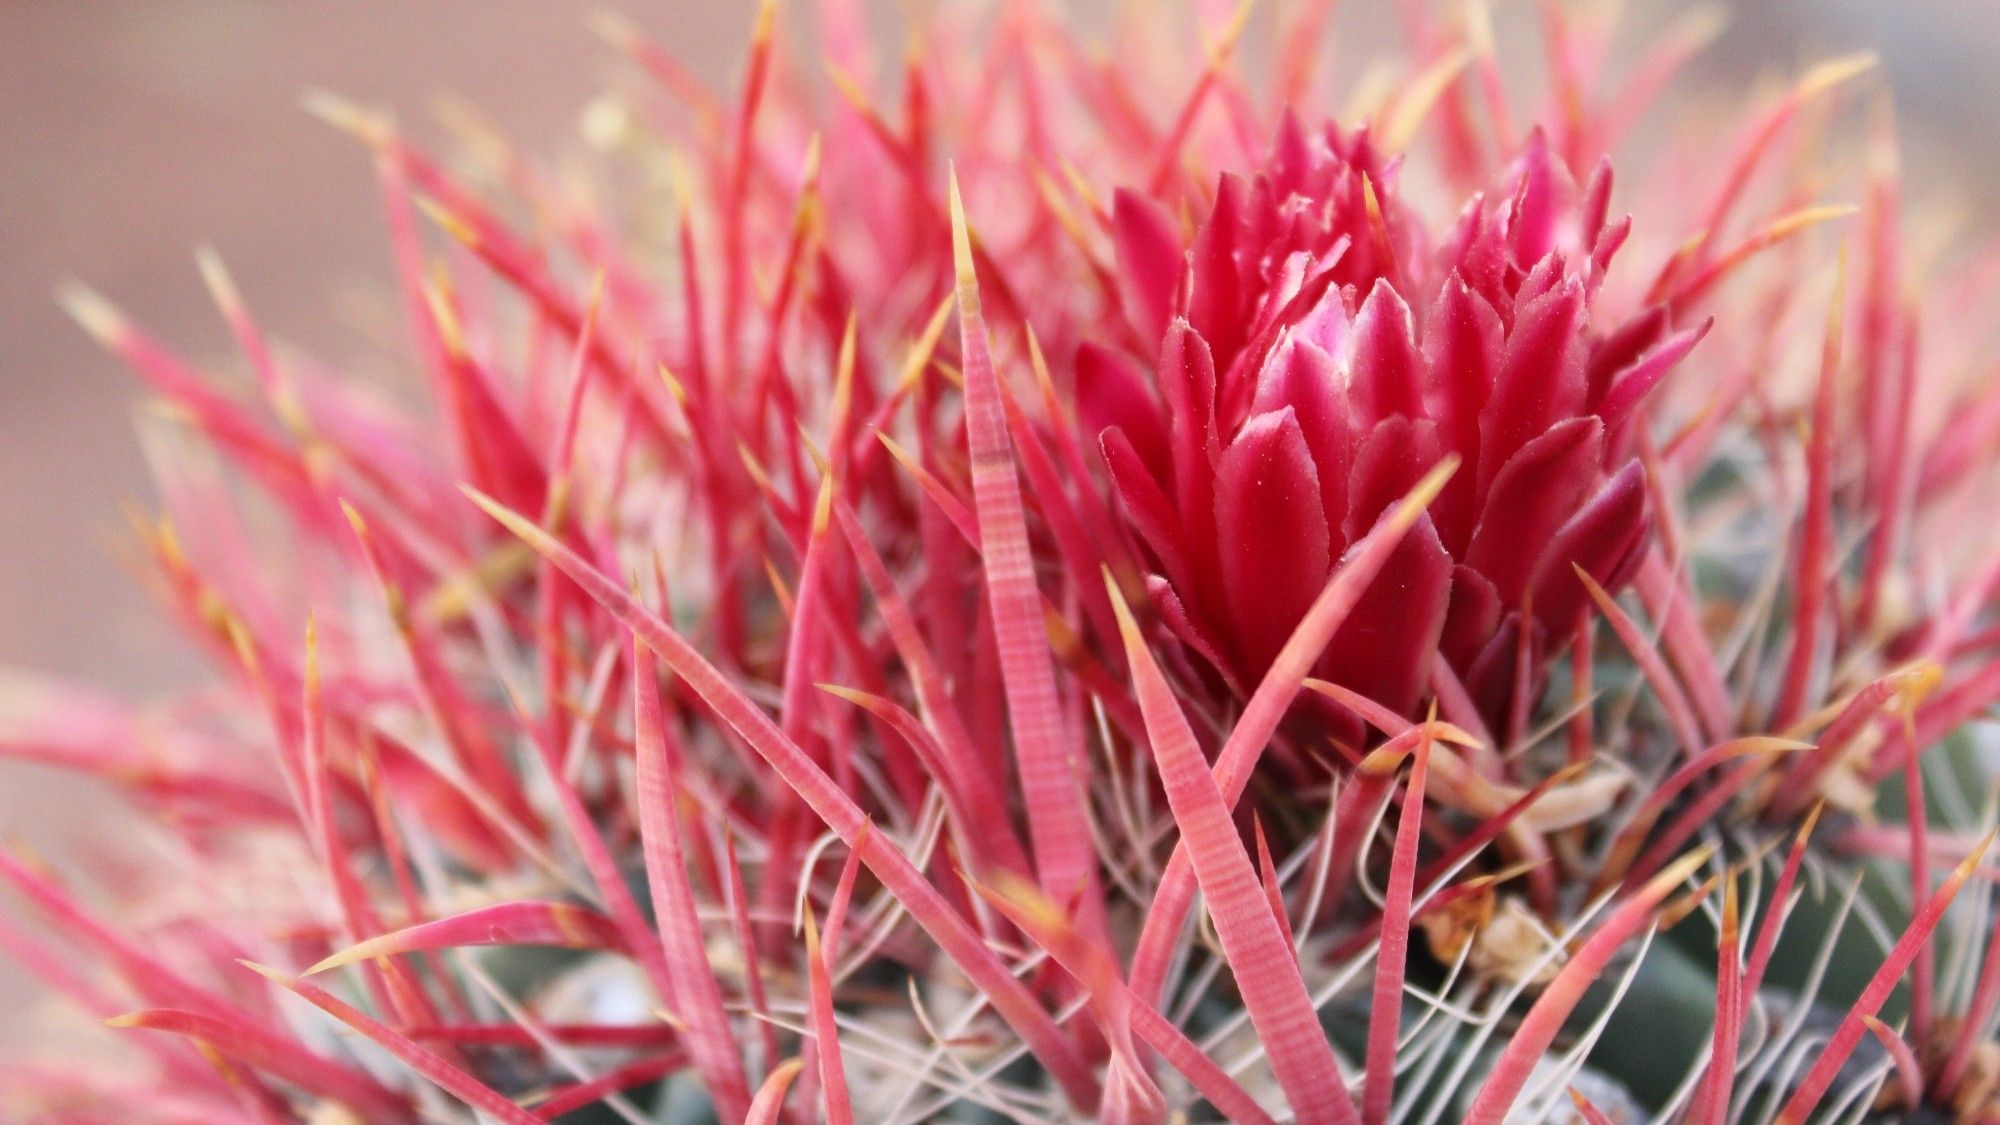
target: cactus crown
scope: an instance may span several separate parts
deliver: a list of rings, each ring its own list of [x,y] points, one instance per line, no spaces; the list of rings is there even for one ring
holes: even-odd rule
[[[1632,139],[1656,93],[1713,28],[1688,18],[1626,60],[1605,24],[1544,4],[1545,76],[1503,74],[1481,3],[1451,20],[1409,5],[1404,60],[1335,119],[1316,58],[1331,4],[1301,0],[1269,15],[1267,64],[1239,70],[1248,4],[1188,48],[1173,20],[1132,25],[1104,57],[1028,1],[928,21],[899,68],[879,65],[857,4],[826,0],[804,14],[825,61],[796,59],[766,2],[740,87],[718,94],[622,22],[601,29],[654,84],[591,109],[585,134],[617,171],[587,191],[462,119],[463,160],[430,157],[387,118],[326,95],[309,107],[365,144],[378,166],[421,408],[273,349],[221,264],[201,263],[250,378],[229,388],[79,287],[64,300],[165,401],[160,513],[134,523],[153,583],[218,670],[214,689],[145,708],[53,686],[9,698],[0,753],[94,771],[134,793],[145,816],[106,840],[122,876],[93,892],[2,852],[0,875],[49,919],[45,932],[0,924],[0,944],[129,1037],[141,1070],[12,1063],[4,1103],[33,1120],[756,1120],[1727,1121],[2000,1116],[2000,946],[1990,912],[1991,783],[1969,726],[2000,694],[2000,551],[1977,517],[1995,476],[2000,393],[1976,379],[1984,275],[1911,264],[1887,117],[1839,146],[1862,59],[1818,66],[1732,124],[1668,121],[1704,143]]]

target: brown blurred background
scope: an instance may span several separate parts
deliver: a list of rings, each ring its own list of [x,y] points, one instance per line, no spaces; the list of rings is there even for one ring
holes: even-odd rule
[[[300,110],[300,92],[319,87],[392,109],[421,136],[437,95],[454,92],[502,122],[530,152],[573,145],[579,111],[605,78],[612,54],[584,23],[590,6],[523,0],[465,3],[320,0],[307,4],[246,0],[0,0],[0,677],[24,669],[138,695],[178,686],[199,673],[114,549],[124,537],[120,501],[150,498],[133,422],[138,386],[57,308],[50,293],[63,278],[84,279],[189,357],[234,363],[229,341],[192,264],[197,245],[218,249],[271,335],[334,362],[364,356],[370,345],[351,314],[356,294],[379,289],[389,267],[371,167],[363,148]],[[105,797],[84,782],[50,770],[0,762],[0,838],[59,860],[96,832]],[[747,38],[749,15],[729,0],[670,0],[630,13],[662,42],[677,43],[698,71],[719,82]],[[31,986],[0,956],[0,1012],[17,1013]],[[21,1043],[26,1019],[0,1018],[0,1052]],[[0,892],[0,913],[18,908]]]
[[[574,146],[578,114],[613,62],[585,25],[586,6],[526,0],[408,3],[379,0],[322,0],[309,4],[223,0],[0,0],[0,670],[23,668],[139,694],[185,683],[191,666],[107,545],[120,533],[118,502],[148,495],[131,419],[136,385],[58,312],[49,293],[63,277],[83,278],[193,358],[228,356],[228,342],[191,265],[196,245],[216,246],[273,335],[337,362],[370,346],[339,312],[342,301],[386,278],[387,262],[368,163],[358,146],[300,112],[298,93],[319,86],[393,108],[419,132],[436,94],[455,92],[501,123],[530,152]],[[1744,0],[1704,65],[1739,81],[1824,54],[1869,48],[1881,51],[1904,121],[1918,133],[1916,166],[1954,168],[1983,212],[2000,123],[1991,99],[2000,89],[2000,5],[1990,0]],[[94,829],[88,788],[49,772],[0,762],[0,836],[58,855]],[[727,80],[747,35],[752,0],[655,0],[619,5],[711,81]],[[24,983],[0,964],[0,1011],[11,1011]],[[1371,19],[1359,0],[1341,17],[1348,28]]]
[[[189,357],[233,363],[233,351],[192,264],[197,245],[216,247],[273,336],[337,363],[367,347],[351,316],[355,293],[381,285],[389,265],[366,151],[299,109],[301,91],[321,87],[394,109],[420,135],[436,96],[451,92],[484,109],[532,152],[572,144],[579,112],[611,64],[609,50],[585,27],[585,7],[554,3],[250,2],[8,2],[0,5],[0,541],[0,668],[23,668],[138,693],[174,685],[192,673],[150,601],[113,555],[112,542],[123,535],[120,501],[149,495],[132,420],[138,385],[57,309],[50,292],[64,278],[84,279]],[[669,3],[635,14],[662,41],[703,44],[686,55],[714,78],[748,35],[731,2]],[[52,774],[0,765],[0,835],[47,839],[78,824],[46,796],[62,782]]]

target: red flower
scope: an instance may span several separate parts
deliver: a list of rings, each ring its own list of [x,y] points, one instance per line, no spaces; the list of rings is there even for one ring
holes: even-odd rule
[[[1664,306],[1619,318],[1598,301],[1600,283],[1630,224],[1608,218],[1608,164],[1581,189],[1537,133],[1490,193],[1475,198],[1436,246],[1397,194],[1395,161],[1382,160],[1365,131],[1309,133],[1288,115],[1264,168],[1252,177],[1222,176],[1213,209],[1185,249],[1161,208],[1129,193],[1118,196],[1115,228],[1125,317],[1138,339],[1162,338],[1153,372],[1126,354],[1088,343],[1077,354],[1079,410],[1098,436],[1122,509],[1158,571],[1150,590],[1166,626],[1238,691],[1255,684],[1347,549],[1433,466],[1450,454],[1462,467],[1336,635],[1315,673],[1407,715],[1419,702],[1440,655],[1495,726],[1505,719],[1524,659],[1530,695],[1538,695],[1541,664],[1578,629],[1588,597],[1576,569],[1614,592],[1631,576],[1647,538],[1645,479],[1632,451],[1631,408],[1693,345],[1706,326],[1677,330]],[[1181,278],[1171,290],[1159,281],[1169,267]]]

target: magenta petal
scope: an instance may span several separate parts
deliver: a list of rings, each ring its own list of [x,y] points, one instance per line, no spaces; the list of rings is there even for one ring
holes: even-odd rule
[[[1468,668],[1498,626],[1502,611],[1500,598],[1492,583],[1476,570],[1460,564],[1453,570],[1451,598],[1439,643],[1440,652],[1455,667]]]
[[[1122,430],[1153,476],[1163,481],[1171,479],[1166,420],[1148,379],[1140,365],[1125,354],[1089,341],[1079,347],[1075,360],[1077,409],[1086,433],[1096,436],[1113,427]]]
[[[1242,307],[1245,302],[1236,258],[1237,226],[1241,221],[1247,187],[1241,176],[1225,175],[1220,178],[1215,204],[1190,250],[1192,283],[1187,296],[1187,318],[1212,348],[1218,368],[1226,368],[1241,347],[1246,331]]]
[[[1126,317],[1144,341],[1158,341],[1164,336],[1184,269],[1184,255],[1173,216],[1154,201],[1120,188],[1113,197],[1112,234],[1120,295]]]
[[[1588,416],[1564,420],[1522,447],[1496,475],[1464,561],[1491,581],[1504,606],[1518,609],[1541,549],[1575,512],[1597,480],[1603,458],[1604,427],[1598,419]]]
[[[1121,430],[1113,428],[1105,431],[1100,439],[1100,447],[1112,479],[1113,489],[1131,524],[1178,589],[1188,590],[1195,579],[1188,562],[1184,529],[1172,503]]]
[[[1432,508],[1442,540],[1455,552],[1464,551],[1479,511],[1476,504],[1480,430],[1479,419],[1487,403],[1502,354],[1502,325],[1491,305],[1455,275],[1446,282],[1428,316],[1425,335],[1430,413],[1438,421],[1440,441],[1445,451],[1457,454],[1464,463]]]
[[[1518,180],[1509,220],[1508,235],[1515,264],[1524,268],[1543,259],[1550,251],[1562,249],[1561,241],[1565,235],[1574,237],[1576,232],[1564,230],[1565,221],[1572,213],[1577,192],[1574,180],[1549,150],[1544,132],[1537,126],[1513,171]]]
[[[1514,306],[1517,310],[1528,307],[1537,299],[1551,292],[1561,283],[1572,279],[1568,261],[1561,252],[1552,252],[1532,266],[1525,278],[1520,281],[1515,293]]]
[[[1594,286],[1606,273],[1613,258],[1629,237],[1632,221],[1630,216],[1626,215],[1607,224],[1591,249],[1590,270]]]
[[[1573,567],[1580,567],[1608,590],[1645,536],[1647,499],[1643,470],[1635,459],[1618,472],[1553,536],[1537,564],[1532,584],[1534,616],[1556,636],[1567,636],[1589,598]]]
[[[1484,196],[1475,196],[1464,208],[1446,240],[1441,260],[1445,262],[1454,276],[1490,303],[1500,303],[1499,298],[1505,294],[1507,278],[1511,270],[1503,232],[1498,230],[1498,217],[1488,215]]]
[[[1485,645],[1471,661],[1464,677],[1465,687],[1481,714],[1490,725],[1503,726],[1510,712],[1518,669],[1521,662],[1520,644],[1522,621],[1520,613],[1514,612],[1506,615]],[[1530,622],[1528,664],[1531,669],[1540,669],[1546,645],[1545,632],[1538,623]],[[1529,691],[1538,691],[1543,673],[1537,671],[1536,682],[1529,684]]]
[[[1407,303],[1386,280],[1378,280],[1356,315],[1349,341],[1349,393],[1359,417],[1370,422],[1393,416],[1420,416],[1424,413],[1422,400],[1423,364],[1417,348],[1413,318]]]
[[[1219,453],[1215,416],[1217,384],[1213,359],[1207,343],[1184,318],[1174,318],[1167,330],[1159,362],[1160,378],[1168,412],[1169,439],[1176,492],[1184,511],[1210,511],[1214,462]]]
[[[1341,299],[1334,290],[1336,266],[1317,267],[1311,272],[1292,274],[1289,266],[1304,266],[1303,255],[1294,255],[1288,260],[1287,278],[1296,276],[1297,286],[1291,297],[1259,319],[1259,326],[1230,365],[1223,369],[1219,416],[1227,429],[1247,418],[1262,359],[1277,347],[1285,335],[1298,327],[1311,315],[1317,318],[1317,310],[1339,306]]]
[[[1239,683],[1212,636],[1191,615],[1185,603],[1167,579],[1149,574],[1145,586],[1148,598],[1156,614],[1174,636],[1214,668],[1230,686],[1232,690],[1240,690]]]
[[[1584,365],[1584,292],[1579,282],[1570,277],[1523,308],[1518,314],[1490,398],[1480,417],[1481,457],[1477,475],[1483,490],[1515,451],[1561,419],[1582,413],[1586,391]]]
[[[1411,529],[1332,639],[1318,667],[1323,678],[1360,693],[1400,714],[1410,714],[1422,695],[1444,623],[1451,587],[1453,562],[1444,549],[1428,516]]]
[[[1597,407],[1608,426],[1615,427],[1699,342],[1713,325],[1715,319],[1711,316],[1700,325],[1673,334],[1616,374]]]
[[[1595,244],[1604,232],[1609,213],[1610,201],[1614,179],[1614,171],[1608,155],[1599,158],[1584,189],[1582,204],[1579,211],[1579,229],[1585,240]]]
[[[1592,346],[1587,362],[1588,384],[1588,403],[1594,411],[1616,376],[1657,346],[1667,334],[1671,321],[1671,312],[1664,303],[1652,305],[1626,321]]]
[[[1344,530],[1346,542],[1353,542],[1371,526],[1381,513],[1408,492],[1442,457],[1434,422],[1395,417],[1380,422],[1361,442],[1354,458]]]
[[[1354,329],[1344,293],[1337,289],[1329,288],[1292,324],[1289,331],[1292,338],[1312,343],[1331,356],[1347,354],[1350,336]]]
[[[1292,408],[1252,417],[1223,456],[1217,481],[1216,526],[1227,609],[1234,619],[1238,659],[1246,680],[1255,679],[1270,663],[1323,585],[1330,568],[1329,534],[1322,512],[1317,469]]]
[[[1312,190],[1307,178],[1313,173],[1315,163],[1314,140],[1310,138],[1296,108],[1287,104],[1282,110],[1271,146],[1271,153],[1267,174],[1274,189],[1286,195],[1297,194],[1303,196]]]
[[[1339,534],[1348,508],[1348,484],[1355,455],[1356,439],[1339,373],[1331,356],[1314,344],[1293,337],[1269,357],[1261,370],[1252,408],[1259,415],[1291,406],[1318,471],[1323,512],[1330,532],[1343,546],[1347,537]]]

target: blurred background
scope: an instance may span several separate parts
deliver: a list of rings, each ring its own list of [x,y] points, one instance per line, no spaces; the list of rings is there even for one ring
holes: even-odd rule
[[[506,0],[467,4],[340,0],[301,4],[224,0],[175,5],[154,0],[0,1],[0,676],[21,669],[133,694],[160,693],[200,674],[118,559],[121,501],[149,496],[133,422],[136,384],[60,313],[49,294],[62,278],[83,278],[194,360],[232,355],[192,264],[194,247],[208,243],[223,255],[271,334],[335,364],[365,361],[373,344],[342,310],[381,290],[389,268],[368,160],[358,145],[300,112],[299,92],[322,87],[393,109],[420,136],[437,95],[460,94],[533,154],[576,146],[578,115],[614,62],[585,24],[586,6]],[[1971,185],[1960,199],[1990,218],[2000,207],[1986,180],[2000,150],[2000,5],[1990,0],[1741,0],[1702,67],[1734,87],[1830,54],[1871,48],[1881,54],[1907,138],[1916,199],[1933,169]],[[55,858],[86,840],[107,811],[102,795],[54,772],[0,762],[0,838]],[[710,82],[728,82],[747,35],[753,0],[659,0],[623,8]],[[16,1011],[32,985],[0,963],[0,1011]],[[1337,27],[1358,32],[1376,14],[1351,2]],[[1634,4],[1641,29],[1668,4]],[[22,1023],[0,1020],[0,1052]]]
[[[478,4],[208,0],[194,5],[143,0],[7,0],[0,4],[0,708],[9,676],[26,671],[140,696],[182,686],[203,674],[121,559],[128,538],[120,503],[151,498],[134,422],[138,385],[57,307],[51,292],[65,278],[85,280],[191,359],[234,362],[229,339],[192,264],[195,247],[212,245],[226,261],[272,336],[333,363],[366,362],[374,344],[356,324],[355,304],[381,292],[390,267],[370,162],[361,146],[300,110],[301,91],[326,88],[395,110],[421,136],[437,95],[452,91],[504,123],[528,152],[573,145],[580,109],[604,81],[613,54],[585,25],[586,6],[518,0]],[[59,864],[117,812],[90,784],[54,770],[0,762],[0,838]],[[701,45],[683,53],[703,75],[719,82],[749,36],[749,13],[733,0],[668,0],[631,15],[662,42]],[[21,1012],[33,985],[0,956],[0,1011]],[[0,1053],[24,1042],[30,1020],[0,1019]]]

